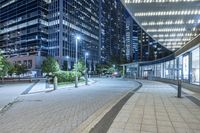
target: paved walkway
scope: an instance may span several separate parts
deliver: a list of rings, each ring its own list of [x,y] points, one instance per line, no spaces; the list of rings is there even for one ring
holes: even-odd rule
[[[17,97],[24,91],[34,83],[18,83],[12,84],[12,83],[10,84],[5,84],[0,86],[0,111],[1,109],[2,108],[10,102],[11,102]]]
[[[185,97],[180,99],[176,98],[177,92],[174,88],[169,85],[163,83],[151,81],[140,81],[143,83],[143,87],[131,97],[128,101],[123,107],[117,116],[109,129],[108,133],[200,133],[200,107],[195,104]]]
[[[7,111],[0,115],[0,133],[69,133],[76,128],[93,114],[102,108],[106,104],[119,99],[130,91],[138,86],[138,82],[116,79],[111,79],[107,78],[105,79],[100,79],[94,84],[88,86],[84,86],[77,88],[72,87],[65,89],[60,89],[52,92],[46,93],[38,93],[20,96],[18,101],[7,110]]]

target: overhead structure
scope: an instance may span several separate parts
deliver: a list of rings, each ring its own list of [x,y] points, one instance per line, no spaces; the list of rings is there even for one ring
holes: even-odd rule
[[[154,38],[159,42],[168,48],[172,50],[176,50],[182,46],[196,36],[197,36],[199,28],[197,28],[200,24],[200,0],[123,0],[123,1],[128,9],[132,14],[141,26]]]

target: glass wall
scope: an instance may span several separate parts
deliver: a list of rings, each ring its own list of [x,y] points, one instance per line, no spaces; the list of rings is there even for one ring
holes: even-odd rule
[[[200,70],[199,72],[200,68],[200,48],[199,47],[197,48],[196,49],[192,51],[192,72],[191,70],[192,74],[191,83],[194,84],[200,85],[200,75],[199,77],[200,73]]]
[[[184,82],[196,85],[200,85],[200,47],[198,47],[186,53],[177,57],[176,59],[168,61],[163,61],[162,63],[152,64],[154,65],[149,64],[149,65],[142,66],[141,73],[142,73],[142,77],[148,79],[153,79],[153,77],[159,77],[168,79],[177,80],[177,78],[183,81]]]
[[[183,57],[181,56],[179,57],[178,58],[178,69],[179,73],[178,78],[181,79],[182,79],[182,75],[183,63]]]
[[[156,64],[158,65],[154,65],[156,66],[155,75],[157,77],[161,77],[161,64]]]
[[[165,78],[168,78],[169,80],[170,75],[169,70],[170,62],[168,61],[166,62],[165,63]]]
[[[186,82],[190,81],[189,80],[189,54],[185,55],[183,57],[183,80]]]

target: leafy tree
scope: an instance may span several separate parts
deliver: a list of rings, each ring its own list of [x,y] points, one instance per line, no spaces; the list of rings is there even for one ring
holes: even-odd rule
[[[68,62],[66,61],[64,61],[63,65],[62,70],[67,71],[68,71]]]
[[[12,76],[16,71],[16,69],[14,65],[10,63],[9,65],[9,69],[7,73],[8,73],[9,76]]]
[[[59,71],[60,69],[58,62],[56,61],[57,60],[52,57],[47,57],[47,59],[43,61],[42,68],[42,72],[47,73],[49,75]]]
[[[107,71],[108,73],[112,73],[115,72],[115,68],[114,67],[110,67]]]
[[[15,69],[16,75],[18,75],[18,76],[22,74],[25,74],[28,70],[27,71],[27,66],[26,66],[23,64],[16,64],[14,65]]]
[[[7,75],[11,68],[12,67],[13,67],[12,63],[9,62],[6,58],[1,55],[0,56],[0,67],[1,65],[0,70],[0,77],[3,77]]]
[[[3,56],[0,52],[0,71],[2,71],[4,66],[3,61]]]
[[[96,67],[97,74],[99,74],[106,73],[110,67],[110,65],[108,64],[97,64]]]
[[[85,65],[83,61],[81,60],[79,61],[78,62],[78,72],[80,72],[83,76],[85,69]],[[75,69],[76,67],[76,64],[75,62],[73,71],[77,70]]]

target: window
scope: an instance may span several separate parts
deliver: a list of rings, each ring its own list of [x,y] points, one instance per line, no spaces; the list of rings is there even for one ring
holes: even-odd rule
[[[189,55],[185,55],[184,57],[183,55],[183,80],[188,81],[189,79]]]
[[[28,68],[31,69],[32,67],[32,60],[28,60]]]
[[[178,58],[178,72],[179,70],[178,77],[180,79],[182,79],[182,75],[183,63],[183,57],[181,56],[179,57]]]
[[[192,51],[192,76],[191,83],[194,84],[200,85],[200,75],[199,77],[200,71],[199,72],[200,68],[200,48],[198,48]]]
[[[161,77],[161,64],[157,64],[156,67],[156,77]]]

